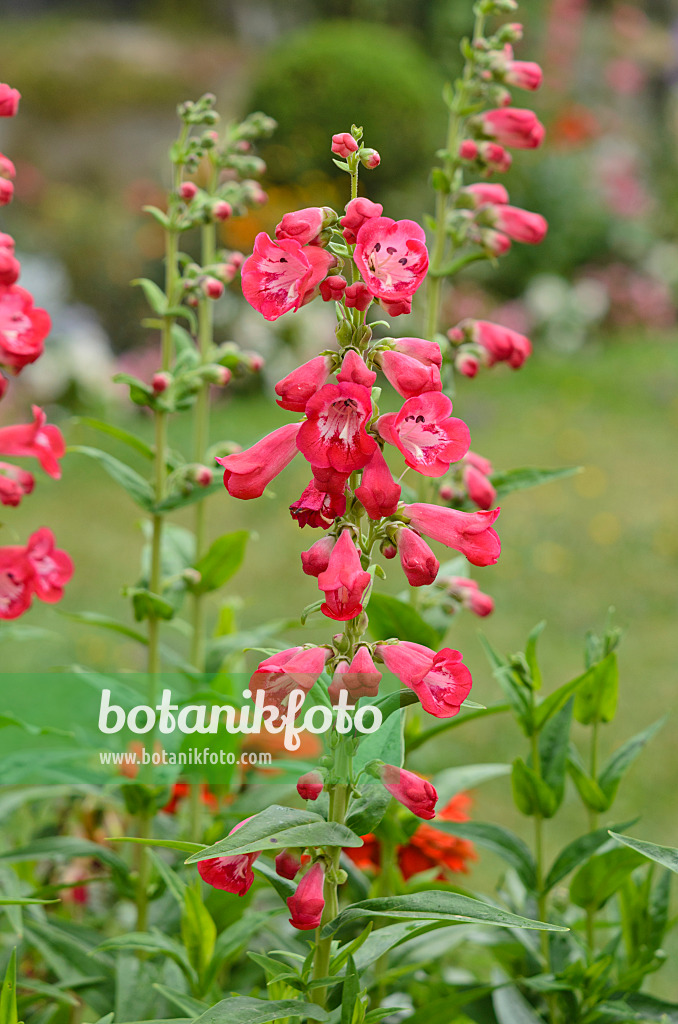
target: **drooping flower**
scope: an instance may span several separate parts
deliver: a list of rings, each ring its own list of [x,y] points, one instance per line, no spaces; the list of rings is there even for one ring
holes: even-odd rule
[[[350,383],[327,384],[311,397],[306,406],[306,421],[300,425],[296,445],[312,466],[332,468],[341,473],[348,474],[366,465],[377,446],[375,439],[366,433],[366,425],[372,413],[371,392],[363,386]]]
[[[320,285],[320,293],[323,300],[339,302],[343,298],[347,285],[346,279],[341,275],[337,274],[325,278]]]
[[[359,281],[347,286],[344,293],[344,301],[347,308],[354,308],[361,312],[367,310],[373,300],[373,296],[368,287],[361,281]]]
[[[267,485],[290,463],[297,453],[296,439],[301,424],[287,424],[277,429],[262,439],[248,450],[215,459],[224,469],[224,485],[232,496],[244,499],[250,499],[261,496]]]
[[[336,542],[335,538],[328,534],[317,541],[306,551],[301,553],[302,568],[305,574],[317,577],[328,568],[329,559]]]
[[[298,367],[276,384],[275,391],[278,396],[277,404],[282,408],[290,411],[303,412],[309,399],[318,391],[326,381],[332,367],[332,359],[328,356],[319,355]]]
[[[330,699],[334,705],[338,703],[341,690],[348,690],[350,702],[356,702],[362,697],[373,697],[377,696],[382,674],[377,668],[367,647],[362,645],[358,649],[351,662],[342,661],[337,668],[328,691]]]
[[[450,596],[458,600],[461,604],[479,617],[484,617],[492,613],[494,609],[494,602],[491,596],[480,591],[477,581],[466,577],[454,577],[438,580],[445,585]]]
[[[242,291],[247,301],[269,321],[275,320],[288,311],[297,310],[312,298],[331,267],[336,265],[336,259],[329,251],[314,245],[302,246],[294,239],[285,238],[276,243],[266,234],[262,232],[255,239],[254,252],[244,263],[242,269]]]
[[[0,504],[11,506],[18,506],[24,496],[30,494],[34,487],[35,480],[32,473],[8,463],[0,462]]]
[[[367,220],[358,231],[354,259],[369,290],[376,298],[391,303],[403,302],[407,305],[425,277],[428,267],[428,253],[426,248],[424,231],[417,223],[407,220],[397,221],[383,217]]]
[[[345,207],[346,213],[339,222],[343,230],[343,235],[348,244],[355,244],[359,230],[367,221],[381,216],[383,212],[383,205],[372,202],[364,197],[359,197],[350,201]]]
[[[16,425],[0,428],[0,454],[21,457],[34,457],[38,460],[43,470],[50,476],[57,479],[62,475],[58,461],[65,453],[65,445],[63,437],[59,429],[52,425],[46,425],[46,413],[35,405],[32,409],[34,419],[32,423]]]
[[[477,116],[477,122],[486,136],[496,141],[503,146],[511,146],[515,148],[537,148],[543,140],[545,132],[544,128],[534,112],[529,109],[505,107],[487,111]]]
[[[426,819],[431,819],[435,817],[435,807],[438,797],[436,789],[431,783],[410,771],[393,765],[384,764],[380,768],[379,772],[381,780],[386,790],[399,802],[419,817]]]
[[[298,779],[296,788],[299,795],[302,799],[314,801],[318,798],[324,787],[324,779],[318,770],[313,770],[304,774]]]
[[[401,486],[393,478],[390,470],[378,445],[363,471],[360,485],[355,490],[356,497],[363,505],[370,519],[377,520],[391,515],[396,511],[401,492]]]
[[[487,365],[491,366],[500,361],[505,361],[514,369],[519,368],[532,352],[532,347],[529,339],[518,332],[498,324],[482,320],[467,322],[466,327],[471,339],[484,350]]]
[[[324,883],[324,869],[321,862],[316,862],[302,878],[298,885],[296,892],[286,901],[291,914],[290,923],[297,929],[306,931],[314,929],[320,925],[325,904],[323,893]]]
[[[365,387],[370,388],[374,385],[377,375],[375,371],[369,369],[362,357],[355,349],[348,349],[345,354],[342,363],[340,371],[337,375],[337,382],[353,383],[361,385]]]
[[[290,506],[290,514],[298,523],[301,528],[307,525],[316,528],[329,528],[335,519],[343,515],[346,510],[346,498],[344,494],[337,494],[319,491],[312,480],[297,501]]]
[[[261,850],[250,853],[232,856],[220,857],[199,861],[197,865],[200,876],[208,884],[217,889],[243,897],[251,887],[254,881],[252,866],[260,855]],[[229,833],[230,836],[252,818],[247,818],[234,826]]]
[[[0,547],[0,619],[9,620],[17,618],[24,614],[30,607],[32,600],[34,575],[32,566],[26,557],[24,548],[14,546],[10,547]]]
[[[528,211],[503,203],[492,210],[492,221],[494,226],[513,240],[527,244],[538,244],[542,242],[548,230],[548,225],[544,217],[539,214]]]
[[[315,683],[322,672],[329,652],[324,648],[311,648],[295,647],[280,652],[261,662],[250,679],[249,687],[254,697],[259,689],[264,691],[267,702],[282,710],[285,701],[293,689],[301,689],[308,692]]]
[[[3,82],[0,86],[0,117],[11,117],[16,115],[21,97],[20,93],[17,89],[13,88]]]
[[[328,208],[319,208],[311,207],[285,214],[275,229],[275,234],[278,241],[285,239],[292,239],[298,242],[303,246],[309,244],[317,244],[320,233],[327,225],[336,219],[334,212]]]
[[[463,473],[463,481],[471,500],[480,508],[486,510],[490,509],[496,499],[496,491],[488,476],[469,460],[464,466]]]
[[[467,453],[470,443],[470,430],[463,420],[449,415],[452,410],[452,403],[448,397],[438,392],[431,392],[407,400],[397,414],[393,413],[382,415],[377,422],[379,432],[386,442],[394,445],[403,453],[407,465],[423,475],[434,477],[444,475],[451,463],[459,461]]]
[[[278,876],[289,880],[293,880],[301,867],[301,859],[298,854],[286,849],[276,856],[275,861],[275,869]]]
[[[384,374],[396,391],[403,397],[408,399],[429,392],[438,392],[442,391],[442,386],[439,367],[434,364],[424,362],[412,356],[393,350],[385,350],[378,353],[377,360]]]
[[[402,511],[409,519],[412,528],[460,552],[474,565],[483,566],[495,564],[498,559],[501,548],[500,540],[492,525],[498,517],[500,509],[468,513],[445,507],[420,503],[404,505]]]
[[[327,569],[318,576],[318,587],[325,593],[325,600],[320,609],[326,616],[338,621],[350,621],[363,611],[362,601],[363,596],[371,581],[371,575],[362,569],[359,553],[355,545],[351,531],[344,528],[331,554]]]
[[[32,586],[38,598],[47,603],[56,603],[62,599],[64,586],[68,583],[73,574],[73,562],[65,551],[56,549],[54,535],[48,528],[41,528],[30,537],[25,550],[26,557],[33,570]]]
[[[460,652],[446,648],[437,653],[425,646],[407,641],[401,641],[395,644],[380,644],[374,649],[386,666],[406,686],[416,693],[424,709],[435,717],[444,718],[454,717],[471,690],[472,680],[470,672],[464,664]]]
[[[44,309],[34,307],[32,296],[25,289],[15,285],[0,288],[0,364],[18,374],[27,365],[37,360],[43,351],[45,339],[51,328],[51,320],[48,313]]]
[[[535,62],[515,60],[511,60],[507,63],[504,75],[504,80],[508,85],[532,91],[536,90],[541,86],[543,75],[540,65]]]
[[[470,196],[475,208],[481,205],[487,204],[500,205],[508,203],[509,197],[508,191],[503,185],[490,183],[479,182],[468,185],[460,191],[466,195]]]
[[[397,548],[403,570],[410,585],[414,587],[431,585],[436,579],[439,568],[439,562],[426,542],[414,530],[402,528],[397,531],[396,540]]]

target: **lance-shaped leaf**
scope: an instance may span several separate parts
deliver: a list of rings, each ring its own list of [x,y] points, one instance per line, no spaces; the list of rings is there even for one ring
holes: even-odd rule
[[[422,892],[406,894],[399,896],[369,899],[352,905],[344,910],[323,928],[321,938],[329,937],[348,923],[368,917],[383,917],[401,919],[437,920],[441,921],[485,924],[513,928],[523,928],[562,932],[569,930],[560,926],[528,919],[464,895],[442,890],[431,890]]]
[[[678,874],[678,849],[657,845],[609,830],[609,834],[613,839],[674,872]]]
[[[535,731],[539,731],[545,726],[546,722],[561,710],[572,696],[588,681],[594,669],[589,669],[588,671],[564,684],[542,701],[535,709],[534,718]]]
[[[565,467],[554,469],[542,469],[527,467],[493,473],[490,478],[492,484],[497,492],[497,500],[499,501],[512,492],[530,488],[577,474],[582,470],[578,467]]]
[[[530,767],[522,759],[518,758],[513,762],[512,777],[512,787],[515,804],[522,813],[528,816],[538,815],[545,818],[551,818],[556,811],[558,804],[557,796],[548,784]]]
[[[249,530],[240,530],[225,534],[215,540],[202,558],[196,563],[195,568],[201,576],[199,582],[191,585],[190,589],[197,594],[204,594],[218,589],[236,573],[242,564],[249,535]]]
[[[302,1018],[315,1021],[327,1021],[329,1018],[326,1010],[319,1006],[299,1000],[282,999],[272,1001],[250,997],[238,996],[222,1000],[196,1019],[192,1024],[268,1024],[281,1018],[297,1019]]]
[[[610,802],[596,781],[589,776],[578,752],[574,746],[570,746],[568,753],[568,771],[583,802],[588,809],[601,813],[606,811],[610,807]]]
[[[17,1024],[18,1020],[17,1012],[16,989],[16,949],[13,949],[7,968],[3,984],[0,990],[0,1024]]]
[[[544,892],[548,892],[550,889],[591,856],[602,846],[609,841],[609,836],[613,834],[605,828],[601,828],[578,837],[563,848],[554,861],[546,877],[544,884]],[[625,828],[632,822],[627,822],[615,828]]]
[[[593,856],[577,871],[570,885],[570,898],[578,906],[595,910],[600,909],[624,883],[631,872],[643,863],[644,857],[634,850],[621,847]]]
[[[436,819],[434,827],[439,830],[455,836],[469,840],[495,853],[514,868],[526,887],[532,891],[536,891],[536,866],[531,852],[522,839],[506,828],[489,823],[473,822],[455,822]]]
[[[127,865],[119,856],[106,847],[88,840],[70,836],[51,836],[35,839],[23,846],[0,853],[0,861],[15,862],[38,860],[50,858],[63,859],[71,859],[77,857],[85,857],[94,858],[109,865],[116,870],[124,874],[128,873]]]
[[[369,629],[374,638],[380,640],[394,638],[420,644],[436,650],[440,640],[440,634],[424,620],[412,605],[392,596],[373,592],[366,610],[369,618]]]
[[[480,640],[492,668],[493,674],[509,702],[520,725],[526,735],[532,735],[533,729],[532,710],[528,690],[512,670],[507,661],[494,650],[485,637],[481,633]]]
[[[547,722],[539,737],[539,750],[542,778],[554,795],[556,803],[556,811],[560,807],[564,794],[570,731],[572,721],[573,701],[571,697],[564,707]]]
[[[613,753],[602,769],[598,777],[598,785],[611,804],[615,797],[620,781],[648,742],[665,723],[667,717],[663,717],[640,733],[631,738]]]
[[[82,454],[100,463],[109,476],[122,486],[136,503],[147,512],[152,508],[154,500],[154,494],[150,484],[133,469],[125,463],[104,451],[88,446],[70,446],[68,450],[74,453]]]
[[[587,725],[597,721],[609,723],[613,720],[617,708],[619,680],[618,665],[616,653],[612,651],[603,659],[595,664],[588,670],[584,684],[578,689],[575,700],[574,716],[579,723]]]

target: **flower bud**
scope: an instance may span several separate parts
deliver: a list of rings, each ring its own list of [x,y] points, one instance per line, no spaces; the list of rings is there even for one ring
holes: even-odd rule
[[[9,249],[4,248],[0,248],[0,285],[9,286],[15,284],[19,277],[20,273],[20,263]]]
[[[16,115],[18,108],[21,95],[19,91],[3,83],[0,86],[0,117],[11,117]]]
[[[231,217],[233,212],[231,205],[227,201],[221,200],[212,205],[212,216],[219,221],[225,221]]]
[[[368,148],[363,148],[359,154],[361,162],[366,169],[374,169],[380,164],[381,160],[380,154],[376,150]]]
[[[301,859],[296,853],[291,850],[283,850],[275,859],[275,871],[278,876],[289,880],[293,880],[301,867]]]
[[[306,773],[300,777],[297,783],[297,791],[302,799],[315,801],[323,790],[324,786],[323,779],[320,773],[314,770]]]
[[[0,175],[10,179],[14,179],[16,175],[15,166],[11,160],[3,154],[0,153]]]
[[[477,356],[470,351],[459,350],[455,358],[455,369],[463,375],[470,378],[474,378],[477,374],[480,364]]]
[[[357,152],[358,148],[358,144],[350,133],[340,133],[332,136],[331,151],[341,157],[345,159],[351,154]]]
[[[193,182],[187,181],[181,184],[179,188],[179,195],[185,202],[189,202],[196,196],[198,189],[196,185]]]
[[[213,277],[206,277],[203,282],[202,288],[204,293],[208,298],[217,299],[223,295],[224,291],[224,283]]]
[[[10,203],[13,197],[14,191],[14,186],[12,182],[4,178],[0,178],[0,207]]]
[[[212,470],[208,466],[198,464],[193,467],[190,476],[193,481],[200,487],[208,487],[213,481],[214,475]]]
[[[347,283],[344,277],[340,275],[334,275],[326,278],[320,285],[320,293],[324,301],[341,301],[347,287]]]
[[[12,236],[8,234],[0,232],[0,249],[8,250],[12,254],[14,254],[15,248],[15,244],[14,240]]]
[[[365,311],[369,306],[372,301],[373,296],[367,287],[363,282],[357,282],[346,287],[344,298],[345,303],[348,308],[355,308],[361,311]]]
[[[397,550],[392,541],[384,540],[380,547],[380,551],[384,558],[388,559],[392,559],[397,555]]]
[[[243,355],[246,361],[248,368],[253,372],[260,372],[264,365],[264,360],[262,356],[257,353],[249,352],[244,352]]]
[[[443,483],[440,487],[438,492],[439,496],[442,501],[451,501],[455,498],[456,494],[454,487],[449,483]]]
[[[172,376],[167,372],[158,372],[153,377],[151,384],[153,390],[156,395],[159,395],[168,389],[172,382]]]
[[[218,379],[213,382],[218,386],[225,386],[229,384],[232,379],[233,374],[229,368],[224,366],[220,366]]]

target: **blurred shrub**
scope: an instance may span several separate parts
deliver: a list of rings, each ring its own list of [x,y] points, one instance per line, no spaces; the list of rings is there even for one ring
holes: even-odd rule
[[[278,121],[279,129],[262,154],[268,165],[268,179],[280,185],[319,173],[339,174],[330,161],[330,134],[349,130],[352,123],[363,125],[367,145],[380,151],[382,163],[370,182],[371,194],[421,174],[425,179],[434,153],[443,138],[445,116],[441,96],[443,77],[422,51],[400,30],[365,22],[334,21],[320,23],[284,38],[275,50],[266,56],[259,79],[247,101],[246,109],[264,109]]]

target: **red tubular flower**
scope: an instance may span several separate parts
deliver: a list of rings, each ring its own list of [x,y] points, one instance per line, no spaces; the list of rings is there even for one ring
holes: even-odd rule
[[[295,239],[283,239],[277,243],[262,231],[255,239],[254,252],[243,264],[241,277],[243,294],[247,301],[269,321],[275,320],[288,311],[297,310],[312,298],[331,267],[336,265],[336,258],[326,250],[314,245],[303,247]]]
[[[381,216],[383,212],[383,205],[372,202],[363,196],[350,201],[345,208],[347,214],[339,220],[345,240],[350,244],[355,244],[359,230],[368,221]]]
[[[426,542],[413,530],[402,528],[397,531],[396,540],[398,552],[403,570],[410,585],[414,587],[430,585],[435,581],[439,570],[439,562]]]
[[[476,161],[489,171],[502,173],[508,171],[512,163],[511,154],[500,145],[492,142],[477,142],[468,138],[462,142],[458,153],[462,159]]]
[[[431,783],[412,772],[392,765],[383,764],[379,771],[381,780],[386,790],[397,800],[420,818],[431,819],[435,817],[435,807],[438,797],[437,792]]]
[[[369,290],[375,297],[391,304],[410,299],[422,282],[428,269],[428,253],[426,248],[424,231],[417,223],[408,220],[396,221],[382,216],[367,221],[358,231],[354,259]]]
[[[397,852],[399,868],[405,880],[418,873],[438,868],[437,880],[446,880],[446,871],[468,873],[468,861],[474,861],[478,859],[472,843],[445,833],[428,824],[422,824],[413,835],[406,846],[400,846]],[[467,809],[471,801],[467,794],[461,793],[453,797],[449,803],[437,815],[438,820],[455,821],[465,821],[469,819]]]
[[[328,568],[329,559],[336,542],[334,537],[328,535],[323,537],[314,543],[311,548],[301,554],[302,567],[305,574],[317,577]]]
[[[260,855],[261,851],[239,855],[214,858],[197,862],[198,871],[202,879],[214,888],[240,896],[244,896],[251,887],[254,881],[253,864]],[[247,818],[236,825],[229,833],[230,836],[251,819]]]
[[[500,361],[506,361],[514,370],[521,366],[532,351],[532,346],[528,338],[518,332],[506,327],[486,321],[478,320],[471,324],[471,339],[483,348],[486,354],[487,365],[491,366]]]
[[[439,368],[442,366],[442,353],[439,345],[424,339],[412,337],[402,337],[397,339],[393,343],[393,347],[395,351],[416,359],[427,366],[433,365]]]
[[[301,210],[288,213],[284,215],[281,221],[275,228],[275,234],[278,241],[285,239],[293,239],[302,245],[311,244],[317,239],[324,226],[325,212],[324,208],[306,208]]]
[[[361,355],[353,349],[349,349],[344,356],[340,371],[337,375],[337,381],[341,383],[354,383],[369,388],[371,388],[376,380],[377,374],[368,368]]]
[[[487,476],[480,471],[477,467],[470,463],[464,466],[463,475],[463,479],[470,498],[480,509],[489,510],[496,500],[496,491]]]
[[[34,418],[33,423],[16,425],[0,428],[0,454],[21,457],[34,457],[38,460],[43,470],[50,476],[57,479],[62,475],[58,460],[65,454],[65,444],[60,430],[52,425],[46,425],[46,414],[38,406],[33,406],[32,410]]]
[[[442,390],[442,386],[439,368],[433,364],[427,364],[411,356],[392,350],[386,350],[378,353],[377,360],[384,374],[396,391],[404,398],[412,398],[427,392],[438,392]]]
[[[324,881],[324,868],[320,862],[316,862],[302,878],[293,896],[289,897],[286,901],[291,914],[290,923],[297,929],[306,931],[314,929],[320,925],[325,903],[323,895]]]
[[[277,429],[245,451],[215,459],[224,469],[224,484],[230,495],[244,499],[250,499],[261,496],[267,485],[290,463],[297,453],[296,439],[301,424],[288,424]]]
[[[73,575],[73,563],[67,553],[54,547],[54,536],[48,528],[42,528],[30,537],[25,550],[26,558],[30,564],[34,573],[32,585],[37,597],[48,603],[56,603],[63,598],[63,588]]]
[[[519,108],[505,107],[488,111],[478,116],[478,122],[486,135],[495,140],[502,146],[511,146],[517,148],[537,148],[543,140],[545,129],[532,110]]]
[[[526,61],[512,60],[508,62],[504,76],[504,80],[507,84],[515,87],[533,91],[539,88],[541,84],[543,76],[542,69],[537,63]]]
[[[329,652],[323,648],[305,649],[301,647],[295,647],[278,653],[261,662],[251,677],[249,687],[254,697],[259,690],[263,690],[267,701],[282,710],[285,701],[293,689],[301,689],[308,693],[322,672]]]
[[[356,496],[363,505],[370,519],[377,520],[391,515],[396,511],[401,492],[401,487],[394,479],[381,451],[377,446],[370,460],[363,471],[361,482],[355,491]]]
[[[367,434],[365,427],[372,413],[371,392],[366,388],[352,383],[327,384],[308,400],[306,408],[307,420],[300,426],[296,443],[302,454],[314,467],[334,469],[341,473],[348,474],[366,465],[377,446],[376,440]]]
[[[0,177],[0,206],[8,205],[12,200],[14,193],[14,185],[10,180]]]
[[[461,552],[473,565],[483,566],[495,564],[501,551],[500,539],[492,527],[500,512],[499,508],[493,510],[468,513],[449,508],[421,503],[403,506],[402,512],[409,517],[411,528]]]
[[[336,134],[332,136],[331,151],[336,154],[345,159],[351,154],[357,152],[358,148],[358,144],[351,134],[346,132]]]
[[[275,861],[275,869],[278,876],[292,881],[301,867],[301,858],[296,854],[289,850],[285,850],[276,856]]]
[[[324,787],[324,781],[320,772],[314,770],[306,773],[299,778],[296,786],[298,794],[302,799],[314,801],[318,798]]]
[[[527,211],[508,205],[500,205],[493,210],[493,220],[495,227],[515,241],[530,244],[539,244],[544,238],[548,229],[548,225],[544,217],[538,214]]]
[[[346,508],[346,499],[344,494],[336,494],[319,491],[312,480],[297,501],[290,506],[290,514],[298,523],[301,529],[307,525],[316,528],[329,528],[336,518],[344,515]]]
[[[360,646],[350,664],[343,660],[337,668],[328,691],[332,703],[337,704],[342,690],[348,691],[350,701],[356,702],[362,697],[366,696],[373,697],[377,696],[382,674],[377,668],[366,646]]]
[[[18,374],[24,367],[39,358],[43,351],[43,343],[51,328],[51,319],[45,310],[34,307],[32,297],[28,291],[16,285],[0,288],[0,366],[4,366]]]
[[[18,506],[24,495],[31,494],[35,483],[33,475],[28,471],[7,463],[0,462],[0,504],[11,506]]]
[[[11,286],[17,281],[20,275],[20,264],[10,249],[3,247],[0,250],[0,285],[5,286]]]
[[[13,179],[16,177],[16,171],[14,163],[7,157],[4,154],[0,153],[0,175],[6,178]]]
[[[320,292],[321,296],[324,301],[333,301],[338,302],[343,298],[347,285],[345,278],[340,275],[333,275],[325,278],[320,285]]]
[[[342,473],[330,467],[311,466],[314,478],[313,482],[318,491],[338,495],[344,495],[348,478],[348,474]]]
[[[13,546],[0,549],[0,619],[9,620],[20,617],[30,608],[32,600],[34,575],[33,569],[25,554],[25,549]]]
[[[480,591],[478,584],[475,580],[465,577],[450,577],[446,582],[450,595],[456,598],[473,613],[481,617],[485,617],[494,611],[494,602],[491,596]]]
[[[362,569],[359,552],[356,547],[350,530],[344,528],[331,554],[327,569],[318,576],[318,587],[325,593],[325,601],[321,606],[321,612],[328,617],[338,621],[350,621],[363,611],[362,598],[371,580],[370,574]]]
[[[508,192],[503,185],[479,182],[471,184],[462,189],[463,193],[471,196],[475,208],[481,205],[488,204],[500,205],[508,203],[509,197]]]
[[[11,117],[16,115],[21,97],[21,93],[3,82],[0,86],[0,117]]]
[[[394,445],[403,453],[407,465],[423,475],[433,477],[441,476],[448,470],[451,463],[458,461],[467,453],[470,443],[470,432],[465,422],[448,414],[452,411],[452,403],[446,395],[435,392],[408,399],[397,414],[391,413],[380,417],[377,424],[380,435],[389,443]]]
[[[460,652],[446,648],[437,653],[422,645],[401,640],[396,644],[379,644],[375,650],[386,666],[406,686],[416,693],[424,709],[435,717],[444,718],[454,717],[471,690],[472,680],[470,672],[464,664]]]
[[[277,404],[282,408],[290,411],[303,412],[309,399],[320,389],[327,379],[332,366],[332,357],[320,355],[303,364],[277,383],[274,390],[279,397]]]
[[[369,307],[373,299],[372,294],[367,286],[362,282],[357,282],[350,285],[345,289],[344,296],[345,304],[347,308],[356,308],[363,313]]]

